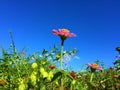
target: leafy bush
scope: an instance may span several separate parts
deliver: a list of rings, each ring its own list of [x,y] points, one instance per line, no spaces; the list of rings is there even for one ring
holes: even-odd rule
[[[0,67],[0,90],[119,90],[120,88],[120,76],[119,69],[120,65],[119,58],[120,60],[120,55],[119,53],[117,60],[113,63],[115,64],[115,68],[109,67],[111,68],[105,69],[103,69],[103,65],[101,68],[101,64],[97,60],[95,63],[89,64],[86,65],[86,69],[84,72],[80,71],[76,72],[75,71],[63,68],[63,60],[62,60],[64,55],[71,55],[69,56],[76,54],[76,49],[74,49],[70,51],[66,51],[66,52],[63,50],[64,40],[69,37],[69,31],[65,29],[62,29],[63,31],[59,32],[54,30],[54,34],[60,36],[61,40],[61,48],[56,46],[50,50],[48,52],[45,48],[41,53],[36,52],[31,55],[27,55],[27,52],[21,51],[23,52],[17,52],[17,51],[14,44],[13,38],[11,33],[10,33],[12,41],[12,47],[10,47],[9,51],[7,51],[2,47],[0,47],[1,48]],[[67,32],[67,36],[64,36],[63,32],[64,31],[64,33]],[[55,64],[60,63],[60,68]],[[73,35],[74,37],[74,34],[70,34]],[[118,51],[119,47],[117,50]]]

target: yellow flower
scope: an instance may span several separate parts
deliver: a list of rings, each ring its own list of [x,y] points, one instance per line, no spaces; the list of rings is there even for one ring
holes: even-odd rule
[[[43,77],[44,78],[48,77],[48,73],[46,72],[44,72],[42,73]]]
[[[18,90],[25,90],[26,88],[25,84],[23,83],[24,84],[20,84],[18,88]]]
[[[53,77],[53,72],[51,70],[48,74],[47,80],[50,81],[51,81],[51,80]]]
[[[42,74],[43,78],[44,78],[48,77],[48,73],[45,71],[43,67],[40,67],[40,73]]]
[[[32,65],[32,68],[35,69],[38,67],[37,63],[35,61]]]
[[[73,80],[72,82],[73,86],[76,82],[76,80]]]
[[[32,73],[30,76],[31,83],[33,86],[36,85],[36,81],[37,79],[35,73]]]
[[[42,67],[40,67],[40,71],[41,73],[45,72],[44,68]]]
[[[47,74],[51,77],[53,77],[53,72],[51,71]]]
[[[18,78],[17,80],[19,85],[20,84],[24,83],[24,80],[22,78]]]
[[[18,78],[18,83],[19,81],[18,85],[19,83],[18,90],[26,90],[28,87],[27,83],[26,85],[24,79],[20,78]]]
[[[51,81],[51,78],[49,77],[46,78],[48,79],[46,80]]]

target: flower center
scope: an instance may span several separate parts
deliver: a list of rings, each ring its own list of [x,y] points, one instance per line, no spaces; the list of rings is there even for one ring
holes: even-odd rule
[[[71,32],[67,29],[60,29],[64,32],[68,32],[66,33]]]
[[[98,67],[98,64],[92,64],[92,66]]]

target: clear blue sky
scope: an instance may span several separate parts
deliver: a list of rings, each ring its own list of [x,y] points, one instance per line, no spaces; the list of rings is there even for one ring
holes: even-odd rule
[[[91,63],[97,60],[103,61],[106,67],[112,66],[112,62],[115,60],[115,56],[118,54],[115,50],[116,46],[120,46],[120,1],[118,0],[0,0],[0,45],[6,48],[6,50],[9,46],[11,41],[9,37],[9,30],[12,30],[14,38],[15,44],[18,50],[20,50],[25,46],[29,47],[28,53],[32,53],[36,51],[40,51],[44,48],[49,50],[49,47],[53,47],[54,44],[59,45],[60,41],[59,37],[56,36],[51,33],[52,29],[66,28],[77,35],[77,37],[73,38],[68,38],[65,42],[65,48],[68,48],[72,46],[73,48],[77,48],[79,51],[77,55],[81,58],[80,59],[72,60],[68,64],[74,68],[74,69],[78,70],[82,67],[81,66],[87,63]]]

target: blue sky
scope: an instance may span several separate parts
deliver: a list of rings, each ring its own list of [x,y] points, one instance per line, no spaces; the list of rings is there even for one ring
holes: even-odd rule
[[[74,38],[68,38],[65,42],[65,49],[70,48],[70,47],[77,48],[78,52],[77,56],[81,58],[77,59],[72,59],[68,64],[76,70],[80,70],[81,66],[86,64],[87,63],[91,63],[97,60],[97,59],[105,63],[105,67],[113,66],[111,62],[115,61],[115,57],[118,53],[115,51],[115,47],[120,46],[120,1],[118,0],[0,0],[0,45],[6,48],[6,50],[9,46],[11,41],[10,39],[9,32],[7,31],[11,30],[13,33],[15,44],[17,49],[20,50],[25,46],[29,47],[28,52],[28,53],[32,53],[38,51],[40,51],[45,48],[49,50],[49,48],[54,46],[54,44],[59,45],[60,45],[60,41],[59,37],[55,36],[50,32],[54,29],[65,28],[78,35]]]

